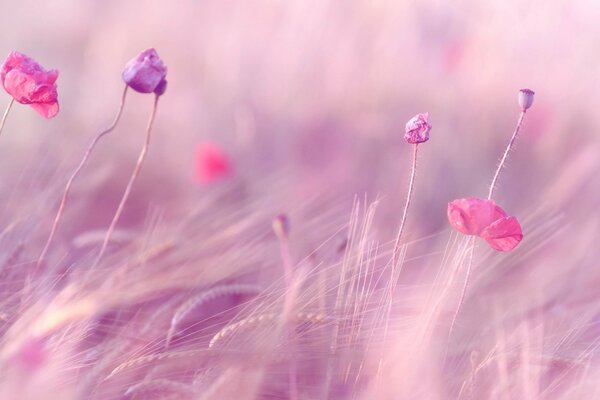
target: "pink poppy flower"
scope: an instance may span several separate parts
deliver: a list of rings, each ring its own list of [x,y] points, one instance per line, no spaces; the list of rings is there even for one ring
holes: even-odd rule
[[[198,145],[196,151],[196,176],[199,182],[203,184],[207,184],[225,177],[229,175],[232,171],[232,166],[228,156],[218,145],[210,142],[203,142]]]
[[[59,109],[57,89],[56,81],[59,74],[57,69],[46,70],[41,65],[31,58],[19,52],[13,51],[8,56],[0,68],[0,79],[6,91],[19,103],[29,105],[42,116],[48,119],[53,117],[58,113]]]
[[[165,91],[167,84],[166,78],[167,68],[154,49],[152,48],[143,51],[127,63],[122,73],[122,77],[126,84],[134,90],[141,93],[154,93],[161,96]]]
[[[508,251],[516,247],[523,237],[521,227],[518,221],[515,217],[508,216],[506,212],[492,200],[476,198],[466,198],[455,200],[449,203],[447,213],[449,221],[452,227],[463,234],[479,236],[488,242],[491,247],[499,251]]]
[[[485,228],[480,235],[480,237],[487,241],[491,247],[498,251],[509,251],[516,247],[522,239],[523,237],[521,226],[516,218],[512,216],[506,216],[495,221]]]
[[[407,142],[411,144],[416,144],[425,142],[429,140],[429,133],[432,127],[428,121],[428,113],[420,113],[415,116],[409,120],[406,124],[405,129],[405,133],[404,137]]]

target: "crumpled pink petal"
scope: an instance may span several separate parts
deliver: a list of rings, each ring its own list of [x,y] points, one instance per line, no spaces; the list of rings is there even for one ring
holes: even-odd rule
[[[448,219],[453,228],[464,234],[471,235],[478,235],[489,225],[494,221],[507,215],[505,211],[492,200],[476,198],[465,198],[452,201],[448,205],[447,213]]]
[[[428,120],[429,116],[428,113],[419,113],[407,122],[405,128],[405,133],[404,137],[407,142],[411,144],[416,144],[425,142],[429,140],[429,133],[432,127]]]
[[[501,251],[509,251],[515,248],[519,244],[523,237],[522,229],[516,217],[508,216],[495,221],[483,230],[480,236],[487,241],[490,246],[496,250]]]
[[[46,70],[34,60],[24,54],[17,52],[11,52],[0,68],[0,79],[5,90],[19,103],[31,105],[38,113],[46,118],[53,118],[59,111],[56,81],[58,77],[58,71],[54,69],[50,70]]]
[[[59,110],[59,105],[57,101],[53,103],[33,103],[29,105],[42,116],[47,119],[52,118],[58,114]]]
[[[143,51],[127,63],[122,73],[122,77],[126,84],[134,90],[143,93],[150,93],[154,92],[158,95],[162,95],[166,89],[166,80],[167,68],[154,49],[151,48]]]

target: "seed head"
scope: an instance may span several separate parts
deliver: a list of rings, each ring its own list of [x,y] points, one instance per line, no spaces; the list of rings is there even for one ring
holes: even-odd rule
[[[534,99],[534,95],[535,95],[534,91],[525,88],[520,90],[518,96],[518,102],[523,112],[530,108],[532,106]]]

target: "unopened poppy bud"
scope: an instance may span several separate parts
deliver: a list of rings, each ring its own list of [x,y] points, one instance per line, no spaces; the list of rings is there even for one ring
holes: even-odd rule
[[[289,219],[286,214],[280,214],[274,218],[272,223],[272,227],[276,235],[281,238],[285,238],[288,237],[290,230],[290,223]]]
[[[429,138],[429,133],[432,127],[428,121],[428,113],[420,113],[415,116],[409,120],[406,124],[405,129],[405,133],[404,137],[407,142],[411,144],[416,144],[426,142]]]
[[[518,98],[518,102],[523,112],[524,111],[525,111],[531,107],[533,103],[535,92],[529,89],[522,89],[519,91]]]
[[[158,95],[163,94],[166,89],[166,78],[167,68],[154,49],[152,48],[143,51],[127,63],[122,73],[122,77],[126,84],[134,90],[141,93],[154,93]]]

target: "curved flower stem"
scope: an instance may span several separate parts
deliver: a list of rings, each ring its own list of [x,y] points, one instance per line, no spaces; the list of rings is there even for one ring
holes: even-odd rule
[[[503,168],[507,158],[514,145],[523,121],[526,111],[522,110],[518,119],[517,124],[514,131],[512,136],[506,149],[497,168],[489,189],[488,199],[492,199],[493,193],[495,189],[498,177],[500,173]]]
[[[6,108],[1,120],[0,121],[0,135],[5,125],[5,122],[15,100],[16,99],[12,98],[11,99]]]
[[[147,154],[150,142],[151,135],[159,99],[159,95],[155,95],[154,103],[146,131],[146,138],[133,172],[126,187],[123,195],[106,234],[99,253],[95,261],[92,265],[94,269],[99,263],[106,250],[117,224],[124,209],[124,207],[140,171]]]
[[[418,144],[414,144],[414,148],[410,180],[409,185],[406,202],[404,208],[403,213],[395,243],[393,254],[393,261],[392,268],[395,268],[398,258],[400,246],[400,242],[401,238],[404,228],[407,216],[408,211],[411,201],[416,173],[417,166]]]
[[[76,169],[70,177],[65,187],[62,198],[49,235],[44,247],[36,263],[36,270],[40,267],[50,247],[55,235],[67,202],[70,191],[74,181],[77,177],[87,162],[92,152],[96,145],[102,137],[114,130],[122,115],[126,98],[128,86],[125,85],[117,113],[111,125],[107,128],[99,133],[92,141]]]

